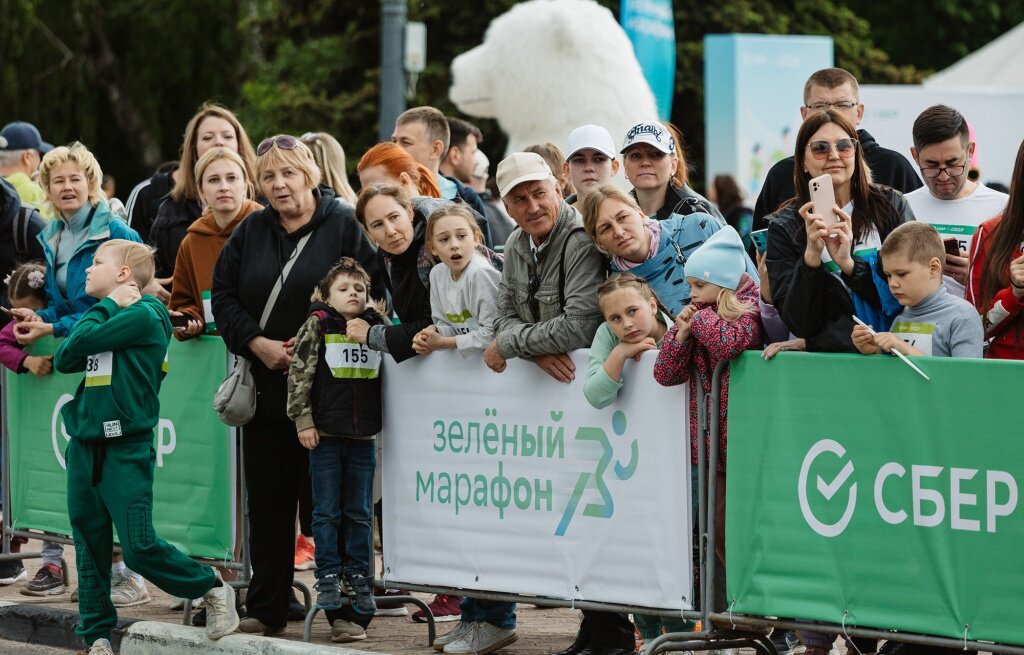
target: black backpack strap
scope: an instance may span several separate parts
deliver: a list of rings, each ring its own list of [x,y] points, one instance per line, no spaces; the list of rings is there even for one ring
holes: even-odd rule
[[[24,261],[28,255],[28,233],[29,219],[31,212],[35,211],[32,207],[22,204],[12,223],[13,239],[16,255],[18,261]]]

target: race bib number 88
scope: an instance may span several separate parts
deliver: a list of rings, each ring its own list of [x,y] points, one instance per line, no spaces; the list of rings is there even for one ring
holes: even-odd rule
[[[370,349],[344,335],[332,334],[326,334],[324,337],[326,362],[335,378],[360,379],[371,379],[378,378],[381,360],[380,353]]]
[[[110,351],[88,356],[86,366],[85,387],[105,386],[111,386],[112,374],[113,355]]]

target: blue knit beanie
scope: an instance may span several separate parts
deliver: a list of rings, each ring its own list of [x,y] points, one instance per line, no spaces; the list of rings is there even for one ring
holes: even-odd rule
[[[685,264],[684,275],[688,278],[695,278],[727,289],[736,290],[746,270],[745,250],[739,234],[730,226],[725,226],[709,238],[691,254]]]

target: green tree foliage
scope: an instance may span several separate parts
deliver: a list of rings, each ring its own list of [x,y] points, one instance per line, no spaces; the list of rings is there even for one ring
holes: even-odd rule
[[[352,0],[163,0],[0,0],[0,123],[22,118],[36,123],[54,144],[80,138],[97,152],[105,169],[119,176],[121,197],[161,159],[177,158],[184,124],[204,100],[220,101],[238,112],[254,141],[271,134],[322,130],[336,135],[348,151],[350,171],[361,154],[376,141],[380,62],[380,3]],[[703,155],[703,36],[728,32],[830,35],[836,42],[836,64],[848,68],[864,83],[915,83],[928,71],[942,69],[1024,20],[1024,6],[992,0],[905,0],[895,15],[892,4],[865,0],[720,0],[711,4],[676,0],[678,66],[673,121],[684,130],[690,162],[699,172]],[[451,59],[481,42],[491,20],[515,4],[515,0],[478,0],[472,3],[417,0],[409,4],[409,19],[425,22],[428,30],[428,61],[408,105],[432,104],[451,114],[459,115],[447,98]],[[488,136],[483,148],[494,162],[503,154],[506,140],[492,121],[476,121]],[[617,13],[619,0],[598,0]]]

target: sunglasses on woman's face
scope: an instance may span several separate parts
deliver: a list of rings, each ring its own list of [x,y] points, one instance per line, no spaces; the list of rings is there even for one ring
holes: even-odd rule
[[[828,158],[834,146],[839,157],[844,158],[848,158],[853,157],[856,151],[857,141],[850,138],[838,139],[834,144],[826,140],[813,141],[808,144],[811,153],[814,158],[820,160],[824,160]]]
[[[261,156],[268,152],[271,148],[275,146],[283,150],[291,150],[297,147],[299,142],[295,137],[288,135],[283,135],[275,137],[271,137],[263,140],[258,146],[256,150],[256,155]]]

